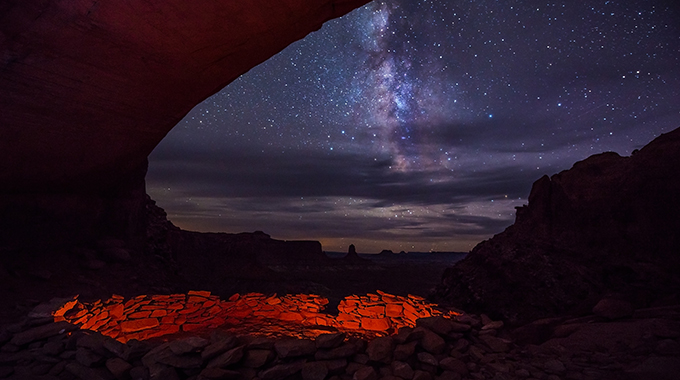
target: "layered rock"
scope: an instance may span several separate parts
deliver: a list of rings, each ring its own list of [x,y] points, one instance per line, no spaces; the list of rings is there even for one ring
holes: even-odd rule
[[[552,177],[544,176],[533,184],[528,205],[518,208],[515,223],[503,232],[475,247],[467,257],[445,272],[442,282],[433,295],[436,301],[447,301],[466,310],[489,312],[517,322],[566,313],[588,312],[602,297],[622,299],[640,308],[663,302],[679,302],[673,295],[680,291],[680,281],[676,274],[680,267],[680,219],[678,215],[680,208],[680,133],[679,129],[659,137],[630,157],[623,157],[611,152],[595,155]]]
[[[324,332],[334,331],[365,338],[388,335],[403,327],[415,327],[417,319],[435,316],[447,319],[456,318],[460,313],[442,310],[418,296],[401,297],[382,292],[365,296],[348,296],[338,305],[339,312],[337,316],[326,313],[324,309],[329,302],[326,298],[311,294],[264,295],[258,293],[234,294],[225,301],[207,291],[191,291],[186,294],[154,295],[139,295],[126,300],[122,296],[114,295],[109,299],[83,303],[76,299],[67,300],[55,299],[56,304],[51,311],[48,304],[41,310],[31,312],[31,316],[54,317],[55,322],[66,321],[83,329],[95,331],[124,343],[134,339],[142,340],[180,333],[195,332],[205,332],[218,327],[235,333],[258,334],[271,337],[314,337]]]

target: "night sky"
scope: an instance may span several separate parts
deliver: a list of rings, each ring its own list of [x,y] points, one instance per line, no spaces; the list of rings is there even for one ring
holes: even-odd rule
[[[627,156],[659,135],[680,126],[680,11],[676,1],[498,1],[396,0],[374,2],[326,25],[249,72],[195,108],[168,135],[152,154],[147,179],[148,191],[178,227],[197,231],[246,232],[261,230],[278,239],[319,239],[327,251],[346,251],[349,244],[356,244],[358,252],[401,251],[465,251],[514,223],[514,207],[525,204],[533,182],[545,174],[554,175],[593,154],[611,150]]]

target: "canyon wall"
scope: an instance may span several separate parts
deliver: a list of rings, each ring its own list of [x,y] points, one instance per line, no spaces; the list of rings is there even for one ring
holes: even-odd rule
[[[569,313],[577,314],[588,311],[602,298],[620,299],[636,307],[678,302],[680,283],[677,273],[680,268],[680,177],[680,128],[659,137],[629,157],[622,157],[612,152],[594,155],[551,177],[544,176],[534,183],[526,206],[518,208],[515,223],[503,232],[476,246],[468,256],[444,273],[442,282],[432,296],[435,300],[449,302],[467,311],[483,310],[513,321],[523,321]]]
[[[139,216],[144,206],[143,178],[148,154],[190,109],[250,69],[321,26],[325,22],[368,2],[364,0],[325,0],[319,1],[285,0],[211,1],[155,0],[139,2],[105,2],[93,0],[21,1],[4,1],[0,7],[0,208],[1,240],[12,246],[36,244],[64,244],[108,231],[127,239],[142,233]]]

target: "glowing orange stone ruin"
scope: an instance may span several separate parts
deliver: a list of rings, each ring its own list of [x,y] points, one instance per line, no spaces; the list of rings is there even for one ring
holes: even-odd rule
[[[78,325],[83,329],[95,331],[124,343],[133,339],[141,340],[185,332],[201,333],[218,328],[231,331],[270,336],[313,337],[331,331],[340,331],[354,336],[374,337],[392,334],[404,326],[414,327],[417,319],[438,315],[448,318],[461,314],[451,311],[441,311],[436,305],[428,303],[422,297],[411,295],[405,297],[388,294],[380,291],[364,296],[348,296],[339,302],[337,317],[322,312],[329,301],[321,296],[310,294],[302,294],[278,296],[266,296],[259,293],[235,294],[225,301],[207,291],[191,291],[186,294],[158,295],[141,295],[125,301],[124,297],[116,295],[105,301],[99,300],[92,303],[82,303],[75,298],[53,313],[55,322],[64,321]]]

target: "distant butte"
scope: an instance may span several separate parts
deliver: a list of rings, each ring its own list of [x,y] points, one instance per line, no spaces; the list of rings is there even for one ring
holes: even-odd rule
[[[437,301],[451,303],[468,311],[483,311],[511,321],[520,322],[566,314],[576,315],[590,312],[597,305],[626,302],[629,307],[637,308],[677,304],[680,300],[680,220],[680,128],[660,136],[630,157],[623,157],[611,152],[594,155],[551,177],[544,176],[534,183],[526,206],[518,208],[515,223],[503,232],[477,245],[468,256],[444,273],[442,282],[432,296]]]

